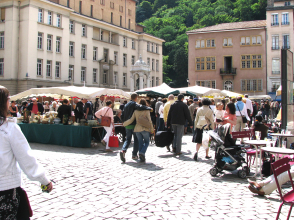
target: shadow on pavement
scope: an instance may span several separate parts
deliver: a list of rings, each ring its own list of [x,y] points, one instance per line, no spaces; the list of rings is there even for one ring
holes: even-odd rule
[[[238,177],[237,172],[236,170],[232,172],[226,171],[228,172],[224,171],[223,172],[223,173],[216,174],[218,175],[210,179],[214,182],[224,182],[222,181],[231,182],[236,182],[244,184],[248,184],[248,182],[246,178],[244,179],[240,179],[242,178]]]
[[[163,169],[163,168],[158,166],[151,162],[142,163],[138,161],[139,162],[127,162],[123,164],[126,165],[131,166],[133,167],[146,170],[149,171],[159,171]]]

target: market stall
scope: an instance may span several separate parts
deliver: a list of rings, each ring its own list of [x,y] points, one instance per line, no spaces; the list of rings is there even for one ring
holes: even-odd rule
[[[221,95],[226,97],[227,96],[233,98],[238,98],[236,97],[240,96],[244,97],[244,95],[239,93],[237,93],[230,91],[226,90],[222,90],[221,93]]]
[[[166,97],[171,94],[178,94],[179,92],[177,90],[170,87],[167,84],[163,83],[160,86],[152,87],[139,90],[135,91],[137,94],[142,95],[155,96]]]
[[[219,96],[221,92],[219,89],[215,89],[206,87],[198,86],[190,86],[192,87],[177,88],[178,93],[181,93],[186,95],[199,96]]]

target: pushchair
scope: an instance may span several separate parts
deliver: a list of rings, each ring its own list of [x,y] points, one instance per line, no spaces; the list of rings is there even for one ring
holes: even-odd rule
[[[242,157],[242,153],[246,153],[246,150],[238,146],[235,146],[235,140],[232,139],[230,133],[230,124],[226,124],[217,128],[216,130],[212,130],[208,131],[208,133],[211,139],[210,142],[210,147],[215,150],[215,163],[213,167],[209,170],[211,176],[215,176],[224,170],[231,171],[237,170],[240,166],[242,169],[238,171],[238,176],[245,179],[248,171],[248,167],[243,165],[246,165],[246,160]]]

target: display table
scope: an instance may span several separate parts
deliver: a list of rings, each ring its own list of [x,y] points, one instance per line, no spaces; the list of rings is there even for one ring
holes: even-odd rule
[[[91,147],[91,140],[92,128],[88,126],[75,126],[71,125],[41,124],[29,124],[21,123],[17,125],[19,125],[23,133],[29,142],[57,145],[76,147],[89,148]]]

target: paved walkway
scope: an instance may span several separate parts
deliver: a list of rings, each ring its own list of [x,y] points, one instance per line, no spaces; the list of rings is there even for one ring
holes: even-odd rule
[[[63,219],[202,219],[274,219],[280,203],[278,193],[265,197],[254,196],[247,188],[247,181],[237,177],[236,173],[226,173],[218,177],[212,177],[208,172],[213,163],[213,159],[205,160],[204,149],[201,149],[198,163],[192,160],[195,149],[195,144],[191,143],[191,136],[186,135],[183,139],[183,155],[175,157],[164,148],[150,146],[147,151],[145,164],[131,160],[131,149],[127,153],[127,161],[125,165],[120,163],[118,152],[105,154],[101,145],[90,148],[76,148],[37,144],[30,144],[37,158],[46,168],[51,178],[56,181],[55,188],[50,194],[42,193],[38,183],[24,179],[25,187],[29,196],[34,213],[33,219],[52,219],[56,220]],[[285,206],[282,210],[282,219],[286,219],[289,206]]]

